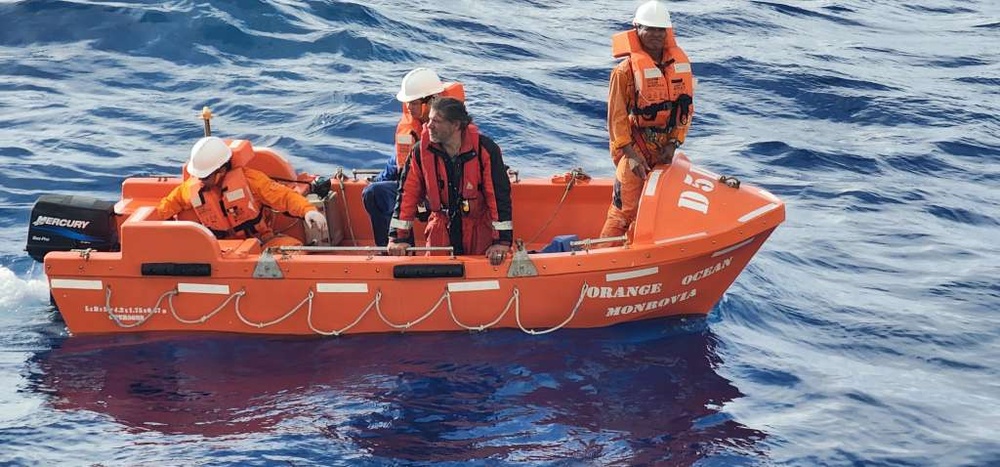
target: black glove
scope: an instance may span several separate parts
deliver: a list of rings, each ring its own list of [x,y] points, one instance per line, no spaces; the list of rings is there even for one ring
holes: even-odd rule
[[[317,177],[311,184],[311,192],[314,193],[321,198],[325,198],[329,193],[331,189],[331,179],[326,177]]]

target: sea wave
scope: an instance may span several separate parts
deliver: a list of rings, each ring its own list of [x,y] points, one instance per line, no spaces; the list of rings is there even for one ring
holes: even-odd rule
[[[297,169],[328,175],[338,168],[373,168],[387,159],[401,105],[393,98],[401,77],[415,66],[433,66],[444,79],[464,82],[471,114],[523,176],[544,177],[581,166],[594,176],[612,176],[605,120],[611,34],[627,28],[635,5],[627,2],[453,1],[154,1],[0,0],[0,317],[0,461],[26,465],[90,463],[496,464],[589,462],[598,464],[989,465],[1000,462],[1000,447],[992,428],[1000,415],[996,381],[1000,349],[997,226],[1000,222],[1000,94],[997,1],[933,0],[916,4],[892,2],[670,2],[673,24],[698,79],[693,127],[682,149],[698,164],[767,189],[787,202],[787,218],[706,320],[679,329],[662,322],[534,337],[508,332],[304,340],[172,335],[69,338],[49,302],[43,268],[23,253],[28,215],[37,196],[58,191],[115,200],[127,175],[176,175],[202,128],[198,115],[204,105],[214,111],[213,130],[282,152]]]

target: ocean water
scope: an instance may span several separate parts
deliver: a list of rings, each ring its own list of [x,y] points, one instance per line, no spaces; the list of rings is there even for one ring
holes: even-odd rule
[[[637,1],[436,0],[346,2],[329,0],[136,1],[0,0],[0,465],[719,465],[999,465],[1000,451],[1000,4],[994,0],[692,1],[669,1],[678,39],[691,58],[698,83],[694,124],[684,149],[700,165],[766,188],[786,201],[788,217],[706,320],[648,322],[597,330],[565,331],[534,337],[511,331],[309,339],[190,335],[69,337],[49,302],[42,271],[23,251],[30,205],[43,193],[78,193],[116,200],[122,179],[133,174],[175,174],[201,129],[197,114],[204,104],[212,107],[216,133],[278,148],[299,169],[319,173],[380,166],[388,155],[400,106],[393,98],[401,77],[415,66],[433,66],[444,79],[465,82],[470,112],[523,176],[546,176],[579,166],[596,176],[611,176],[604,119],[612,33],[627,28]]]

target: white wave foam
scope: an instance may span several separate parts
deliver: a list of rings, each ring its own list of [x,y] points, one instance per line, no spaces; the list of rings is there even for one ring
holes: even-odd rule
[[[0,310],[16,310],[27,306],[33,308],[47,303],[49,296],[48,284],[45,278],[20,278],[12,271],[0,265]]]

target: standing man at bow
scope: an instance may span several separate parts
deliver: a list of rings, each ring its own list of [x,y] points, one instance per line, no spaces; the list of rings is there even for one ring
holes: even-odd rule
[[[684,142],[693,112],[694,79],[687,56],[676,43],[669,12],[662,1],[652,0],[638,6],[633,21],[634,29],[616,34],[612,39],[613,56],[617,58],[625,57],[611,72],[608,102],[608,125],[611,155],[616,168],[613,197],[600,237],[614,237],[624,235],[634,221],[647,172],[655,165],[670,163],[676,148]]]

